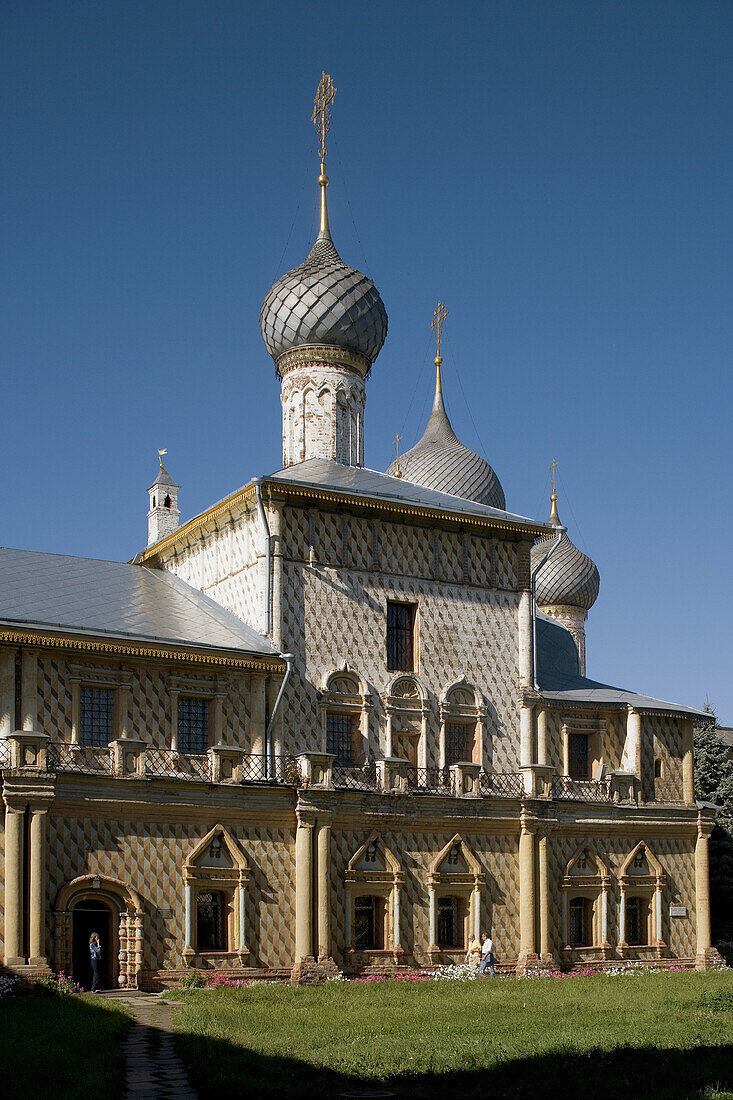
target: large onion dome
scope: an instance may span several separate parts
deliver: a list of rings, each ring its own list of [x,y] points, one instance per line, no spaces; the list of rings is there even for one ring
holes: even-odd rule
[[[536,579],[536,602],[538,606],[563,606],[579,608],[587,612],[594,604],[599,594],[600,578],[599,572],[594,562],[574,545],[564,530],[558,546],[540,569]],[[531,566],[533,571],[549,549],[548,540],[555,536],[549,536],[536,542],[531,552]],[[557,528],[562,526],[557,510],[557,496],[553,491],[551,512],[548,522]]]
[[[454,433],[443,402],[439,357],[436,361],[436,388],[433,408],[424,433],[419,442],[389,466],[387,473],[396,476],[400,476],[409,482],[503,510],[506,506],[504,492],[496,474],[487,462],[460,442]]]
[[[366,358],[368,368],[374,362],[386,338],[388,322],[386,310],[378,291],[371,279],[342,261],[331,239],[325,201],[327,178],[322,174],[319,182],[322,188],[322,208],[320,232],[306,260],[277,280],[266,295],[260,313],[261,334],[268,351],[277,364],[279,357],[295,348],[311,345],[331,346],[359,353]]]

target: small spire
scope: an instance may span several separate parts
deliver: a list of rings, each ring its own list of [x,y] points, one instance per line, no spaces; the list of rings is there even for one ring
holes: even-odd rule
[[[395,437],[394,443],[396,450],[395,467],[394,476],[399,478],[403,477],[399,465],[399,442],[403,437],[398,433]]]
[[[557,502],[558,498],[556,490],[556,472],[557,460],[553,460],[548,468],[551,470],[552,483],[551,504],[551,510],[548,522],[557,527],[562,526],[557,509]]]
[[[326,191],[329,181],[326,171],[325,162],[327,153],[326,142],[326,134],[330,128],[331,117],[330,106],[335,97],[336,89],[333,84],[331,76],[323,71],[315,97],[312,118],[319,136],[319,143],[320,173],[318,179],[318,183],[321,188],[321,217],[318,238],[331,240],[328,217]]]
[[[441,368],[443,360],[441,356],[442,327],[448,314],[447,307],[439,300],[437,307],[434,312],[430,327],[435,332],[437,353],[434,361],[436,369],[436,383],[433,409],[439,409],[444,411],[444,406],[442,394],[442,389]]]

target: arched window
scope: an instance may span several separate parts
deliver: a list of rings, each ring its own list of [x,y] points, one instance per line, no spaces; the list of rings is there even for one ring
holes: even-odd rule
[[[429,939],[428,952],[433,962],[440,962],[440,951],[465,951],[470,940],[480,935],[481,892],[485,884],[485,875],[479,862],[458,833],[437,854],[430,864],[428,878],[429,916]]]
[[[350,859],[344,876],[345,892],[345,931],[346,953],[358,968],[371,960],[358,953],[372,951],[391,955],[393,963],[399,962],[403,954],[400,942],[400,898],[404,875],[396,858],[378,834],[372,834]]]
[[[210,952],[222,952],[239,959],[240,965],[246,965],[249,955],[246,938],[249,869],[245,855],[225,828],[218,824],[204,836],[189,855],[184,865],[185,903],[185,942],[183,955],[188,965],[201,965],[200,956]]]
[[[608,935],[609,896],[611,888],[611,877],[607,866],[590,843],[585,843],[568,863],[562,883],[563,891],[563,952],[573,961],[584,958],[605,958],[610,956],[611,950]],[[584,950],[585,954],[573,954]]]
[[[168,509],[172,508],[171,507],[171,499],[169,495],[166,495],[164,499],[163,506]]]
[[[440,737],[441,759],[441,767],[448,767],[453,764],[461,762],[483,763],[483,735],[486,712],[479,692],[463,679],[448,688],[443,694],[440,703],[441,733]]]
[[[634,954],[628,949],[639,948],[651,949],[652,956],[662,957],[666,944],[663,934],[663,896],[667,881],[667,876],[660,862],[644,842],[640,842],[625,859],[619,872],[620,900],[619,924],[620,928],[619,950],[621,955]]]
[[[371,706],[365,682],[345,664],[340,670],[327,675],[320,702],[322,713],[322,731],[324,750],[335,755],[334,766],[362,768],[369,754],[369,711]]]
[[[389,686],[385,702],[386,724],[385,755],[407,760],[413,767],[425,769],[428,765],[427,726],[428,709],[427,694],[418,677],[413,675],[401,675],[394,678]]]

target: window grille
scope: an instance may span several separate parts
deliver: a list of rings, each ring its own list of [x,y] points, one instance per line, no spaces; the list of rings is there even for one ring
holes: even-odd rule
[[[400,603],[387,603],[387,665],[389,671],[415,671],[415,635],[416,605]]]
[[[625,937],[627,945],[636,946],[646,944],[646,931],[645,927],[646,905],[643,898],[637,896],[627,897],[626,903],[625,930]]]
[[[204,699],[180,697],[178,703],[178,750],[184,753],[195,754],[205,754],[208,747],[208,728],[209,708],[208,701]]]
[[[589,755],[588,738],[587,734],[569,733],[569,776],[576,779],[589,779]]]
[[[107,746],[114,736],[114,730],[113,726],[115,693],[113,689],[90,687],[80,687],[80,739],[82,744],[90,746],[102,747]]]
[[[465,723],[446,722],[445,727],[446,757],[446,767],[459,762],[471,761],[473,756],[473,728]]]
[[[197,947],[199,951],[221,951],[226,949],[224,930],[224,917],[221,891],[201,891],[197,896]]]
[[[354,765],[354,718],[349,714],[334,712],[327,712],[327,752],[335,755],[335,765]]]
[[[576,947],[589,946],[588,940],[589,926],[588,899],[577,897],[571,899],[569,903],[569,942],[571,946]]]
[[[458,926],[457,899],[453,897],[440,897],[438,901],[437,918],[437,928],[438,946],[452,948],[458,947]]]
[[[361,950],[377,948],[376,932],[377,900],[374,896],[360,896],[354,899],[354,948]]]

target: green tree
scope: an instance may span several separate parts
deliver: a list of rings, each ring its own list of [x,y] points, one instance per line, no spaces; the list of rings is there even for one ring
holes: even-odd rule
[[[715,804],[718,808],[717,824],[710,838],[710,879],[712,935],[714,943],[733,942],[733,761],[729,758],[728,749],[718,735],[716,717],[711,713],[711,721],[695,730],[695,789],[697,798]]]

